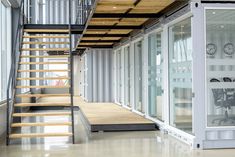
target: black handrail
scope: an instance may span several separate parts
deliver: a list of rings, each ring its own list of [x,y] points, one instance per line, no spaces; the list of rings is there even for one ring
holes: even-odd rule
[[[14,40],[12,53],[11,54],[11,59],[12,63],[11,65],[9,77],[7,87],[7,122],[6,126],[7,128],[6,145],[9,145],[9,136],[11,132],[11,129],[10,124],[12,120],[12,116],[14,108],[13,107],[14,102],[15,98],[16,91],[15,86],[16,88],[16,81],[18,66],[19,68],[18,63],[20,59],[20,54],[21,44],[23,39],[22,37],[23,33],[24,19],[24,0],[21,0],[19,10],[18,23],[16,32],[16,36]]]
[[[25,5],[25,0],[21,0],[19,10],[18,22],[15,39],[14,40],[12,54],[11,52],[12,57],[12,61],[7,87],[7,125],[7,129],[6,144],[9,145],[10,139],[9,141],[9,136],[11,132],[11,128],[10,125],[12,121],[12,116],[14,109],[15,97],[16,99],[17,72],[19,68],[20,55],[20,51],[22,47],[23,36],[23,32],[24,24],[28,23],[28,19],[25,15],[24,9],[25,11],[24,3]],[[69,25],[68,25],[70,32],[69,30],[70,42],[70,74],[71,78],[70,82],[71,86],[70,90],[71,98],[71,103],[72,121],[73,143],[75,142],[74,139],[74,116],[73,111],[74,113],[73,104],[73,66],[72,45],[71,25],[72,21],[72,13],[71,8],[72,4],[72,0],[69,0]],[[77,14],[75,23],[78,24],[86,24],[87,21],[93,7],[94,3],[97,0],[83,0],[81,6],[82,6],[81,10]],[[82,14],[81,18],[80,20],[78,14]],[[26,6],[26,11],[27,13],[28,6]],[[28,17],[31,16],[27,14]]]

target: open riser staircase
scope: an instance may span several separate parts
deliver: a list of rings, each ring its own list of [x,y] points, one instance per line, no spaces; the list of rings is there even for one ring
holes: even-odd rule
[[[38,138],[60,136],[70,136],[74,144],[74,134],[73,105],[71,82],[72,82],[71,77],[71,60],[71,34],[69,28],[67,29],[23,29],[22,43],[21,45],[20,54],[16,76],[16,84],[15,88],[16,92],[13,102],[13,108],[10,117],[10,127],[8,135],[8,143],[15,139],[24,138]],[[60,116],[67,117],[67,121],[60,122],[60,118],[56,121],[38,122],[24,122],[24,118],[41,117],[53,117],[51,116],[60,117]],[[38,128],[33,132],[28,132],[33,127],[49,127],[47,126],[54,127],[61,126],[68,127],[69,132],[62,132],[59,130],[55,132],[37,132]],[[58,107],[61,111],[58,110],[49,112],[46,110],[42,110],[42,112],[34,112],[29,109],[33,107],[37,107],[41,108],[50,107]],[[56,97],[68,97],[69,102],[57,102]],[[53,102],[39,101],[40,99],[53,97]],[[56,93],[44,93],[43,91],[50,89]],[[56,76],[49,74],[56,74],[62,73],[62,75]],[[61,89],[63,89],[64,93],[56,92]],[[27,132],[23,132],[24,128],[29,128]],[[34,100],[34,102],[28,102],[24,100]],[[40,34],[36,33],[40,31]],[[39,93],[36,91],[42,91]],[[13,130],[19,130],[16,132]],[[31,91],[27,92],[24,91]]]

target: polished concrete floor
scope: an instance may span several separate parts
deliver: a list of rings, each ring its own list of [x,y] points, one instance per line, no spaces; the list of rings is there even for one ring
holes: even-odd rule
[[[76,129],[76,144],[71,144],[70,139],[58,137],[58,138],[33,139],[31,140],[27,139],[23,140],[19,143],[19,141],[9,146],[5,146],[4,141],[1,141],[0,148],[0,157],[222,157],[220,156],[229,157],[235,157],[235,149],[202,150],[191,150],[189,146],[177,140],[170,136],[165,135],[158,131],[120,132],[100,132],[88,134],[86,130],[83,126],[82,122],[79,117],[79,113],[77,113],[75,117]],[[69,130],[65,126],[64,130]],[[51,129],[45,129],[48,131]]]

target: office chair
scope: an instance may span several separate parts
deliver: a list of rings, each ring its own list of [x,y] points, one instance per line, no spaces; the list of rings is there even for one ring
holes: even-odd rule
[[[217,108],[225,108],[224,118],[217,118],[212,120],[212,124],[213,124],[217,121],[218,121],[218,125],[221,125],[222,123],[229,122],[234,123],[234,119],[228,116],[228,110],[232,109],[231,108],[231,106],[235,106],[235,96],[234,89],[223,89],[219,88],[221,89],[212,89],[212,91],[214,98],[214,103]],[[223,78],[223,81],[226,82],[231,82],[233,81],[229,78]],[[211,82],[221,82],[217,79],[214,78],[209,81]]]

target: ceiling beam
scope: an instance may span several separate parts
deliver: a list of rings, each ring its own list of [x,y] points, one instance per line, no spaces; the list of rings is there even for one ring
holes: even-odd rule
[[[159,13],[126,13],[128,14],[124,13],[123,14],[121,13],[94,13],[92,18],[159,18],[163,15]]]
[[[121,40],[81,40],[80,43],[99,43],[112,42],[113,43],[114,42],[118,42]]]
[[[78,49],[80,48],[78,47],[82,47],[93,48],[113,48],[113,45],[85,45],[79,44],[77,48]]]
[[[105,25],[91,25],[87,27],[88,31],[90,29],[142,29],[142,26],[138,26],[126,25],[117,25],[113,26]]]
[[[43,29],[69,29],[69,25],[67,24],[25,24],[24,27],[24,29],[40,29],[38,30]],[[71,33],[74,34],[82,34],[83,31],[85,27],[86,26],[82,25],[72,24],[71,27]],[[68,32],[48,32],[48,33],[37,31],[39,32],[31,32],[31,34],[68,34]],[[30,35],[30,32],[29,33]]]
[[[128,34],[84,34],[83,37],[127,37],[130,35]]]

